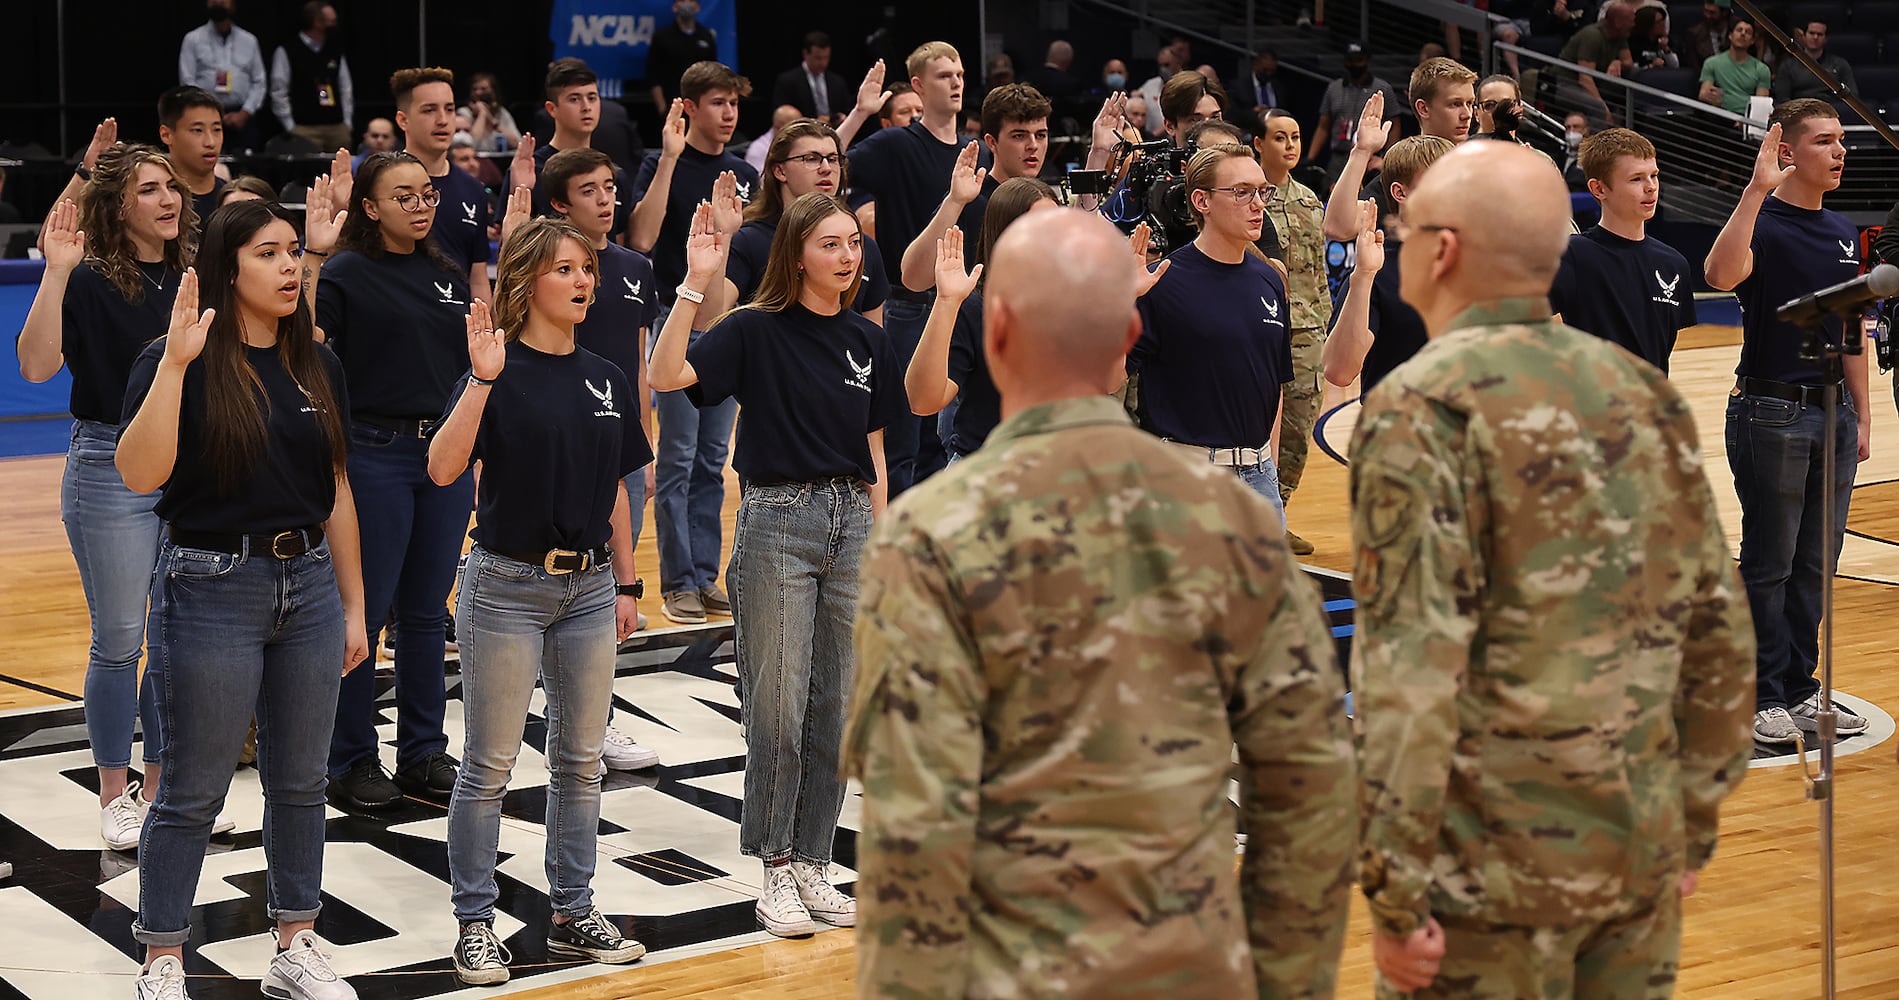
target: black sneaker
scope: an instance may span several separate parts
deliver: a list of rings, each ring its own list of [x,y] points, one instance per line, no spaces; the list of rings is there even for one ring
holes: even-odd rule
[[[459,655],[456,624],[453,614],[451,613],[446,617],[445,630],[445,655],[450,654]]]
[[[584,958],[607,964],[626,964],[636,961],[645,954],[646,948],[637,941],[625,937],[595,907],[586,917],[563,923],[553,923],[546,943],[550,954]]]
[[[445,752],[437,752],[412,765],[398,770],[393,776],[393,782],[403,793],[444,803],[452,795],[457,778],[458,760]]]
[[[512,960],[511,954],[496,936],[490,924],[483,922],[469,925],[461,930],[452,958],[457,979],[467,985],[495,985],[505,983],[511,978],[508,965]]]
[[[341,809],[362,811],[377,811],[389,809],[402,799],[402,790],[385,774],[376,758],[372,756],[364,758],[351,766],[344,774],[329,779],[328,793],[330,800]]]

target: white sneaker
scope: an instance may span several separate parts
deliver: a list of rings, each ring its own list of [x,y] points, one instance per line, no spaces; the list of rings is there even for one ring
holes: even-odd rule
[[[760,924],[770,933],[779,937],[801,937],[813,935],[817,928],[803,899],[799,884],[789,865],[773,867],[768,865],[765,869],[765,881],[764,890],[756,905],[755,914]]]
[[[235,822],[221,811],[215,818],[210,835],[216,836],[233,832],[235,828]],[[141,793],[133,796],[134,804],[139,814],[139,823],[141,828],[153,805],[153,801],[145,799]],[[136,832],[134,838],[134,845],[138,841]]]
[[[1867,720],[1834,699],[1832,706],[1835,713],[1835,730],[1837,735],[1846,736],[1859,734],[1867,730]],[[1817,718],[1820,708],[1820,695],[1817,691],[1804,701],[1791,707],[1790,713],[1793,717],[1817,723]]]
[[[1796,743],[1800,736],[1800,731],[1787,709],[1776,706],[1754,713],[1754,734],[1757,741],[1766,744],[1780,745]]]
[[[828,878],[828,865],[794,861],[789,866],[796,881],[799,895],[811,917],[837,927],[853,927],[855,922],[856,901],[830,884]]]
[[[149,807],[139,794],[140,783],[134,781],[128,783],[123,793],[109,802],[101,811],[101,835],[107,847],[113,850],[130,850],[138,846],[145,817]]]
[[[261,985],[262,994],[275,1000],[357,1000],[357,992],[334,972],[313,931],[305,930],[295,935],[286,951],[276,955]]]
[[[178,957],[166,955],[156,960],[149,969],[137,978],[135,986],[135,1000],[190,1000],[186,987],[186,978]]]
[[[603,746],[603,760],[607,767],[614,770],[638,770],[656,766],[661,762],[657,751],[645,747],[612,726],[608,726],[605,732],[605,740]]]

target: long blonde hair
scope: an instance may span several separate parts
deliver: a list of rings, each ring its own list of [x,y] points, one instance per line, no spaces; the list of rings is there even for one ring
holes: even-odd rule
[[[798,301],[802,279],[799,268],[805,240],[827,219],[836,214],[842,214],[852,219],[856,231],[861,235],[861,228],[846,203],[834,195],[814,191],[798,198],[784,211],[773,238],[769,256],[753,299],[740,309],[755,309],[768,312],[780,312]],[[840,307],[850,309],[862,284],[864,271],[861,252],[855,276],[840,298]]]
[[[133,196],[138,168],[150,162],[165,169],[170,185],[180,194],[179,235],[164,245],[163,263],[181,274],[192,263],[199,235],[192,194],[167,156],[151,145],[116,143],[99,156],[90,178],[78,196],[79,228],[86,234],[87,264],[111,283],[130,304],[144,300],[145,282],[137,269],[136,251],[125,221],[127,196]]]
[[[534,282],[555,264],[563,240],[572,239],[585,249],[588,264],[598,279],[599,267],[597,254],[585,236],[566,219],[541,217],[523,223],[511,233],[500,249],[494,297],[494,320],[508,342],[517,340],[525,328],[529,297]],[[598,293],[597,279],[594,295]]]

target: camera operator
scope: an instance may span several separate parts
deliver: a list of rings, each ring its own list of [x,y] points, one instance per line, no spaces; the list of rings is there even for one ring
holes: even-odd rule
[[[1217,145],[1196,151],[1185,169],[1186,200],[1200,235],[1169,255],[1155,285],[1138,303],[1144,329],[1129,355],[1129,369],[1141,376],[1137,414],[1143,428],[1238,476],[1283,514],[1276,472],[1281,389],[1293,377],[1288,304],[1281,274],[1250,250],[1260,233],[1271,189],[1260,166],[1245,146]]]

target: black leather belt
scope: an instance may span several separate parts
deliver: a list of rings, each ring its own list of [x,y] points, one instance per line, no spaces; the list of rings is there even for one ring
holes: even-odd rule
[[[543,553],[525,553],[495,552],[494,554],[516,561],[541,567],[547,573],[557,575],[583,571],[610,563],[612,554],[609,545],[589,550],[549,550]]]
[[[361,414],[351,416],[354,422],[368,425],[392,431],[403,437],[426,438],[430,430],[441,421],[434,419],[416,419],[408,420]]]
[[[1737,386],[1743,394],[1761,396],[1810,405],[1822,405],[1825,400],[1825,393],[1828,388],[1838,388],[1844,383],[1838,382],[1827,385],[1808,385],[1782,382],[1743,376],[1738,379]]]
[[[254,554],[268,554],[279,560],[287,560],[307,553],[317,547],[324,539],[323,529],[320,525],[274,533],[248,534],[191,531],[174,526],[169,529],[169,538],[175,546],[241,555],[248,551]]]

